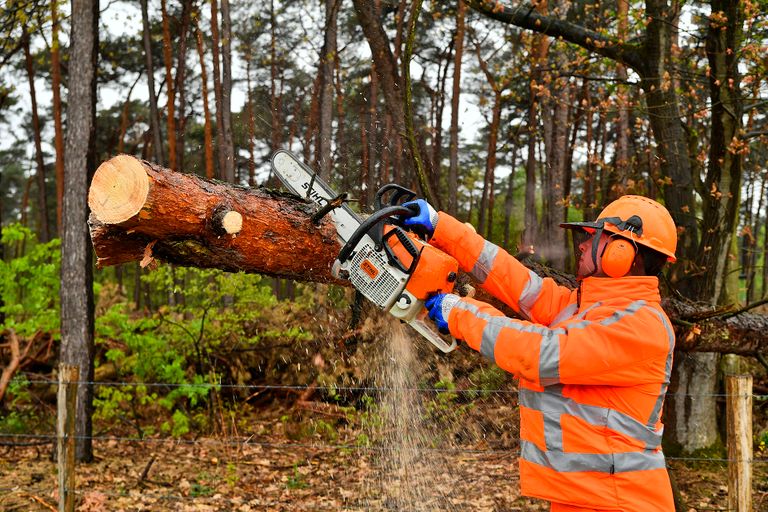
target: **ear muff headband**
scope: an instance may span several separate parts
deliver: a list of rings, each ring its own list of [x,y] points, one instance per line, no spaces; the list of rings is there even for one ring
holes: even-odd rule
[[[620,238],[615,238],[605,246],[601,259],[601,264],[603,272],[610,277],[622,277],[628,273],[631,268],[635,258],[636,252],[634,245],[630,241]]]

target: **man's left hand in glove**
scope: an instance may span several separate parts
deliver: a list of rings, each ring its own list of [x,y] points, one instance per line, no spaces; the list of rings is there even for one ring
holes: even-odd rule
[[[428,311],[429,318],[434,321],[439,331],[443,334],[451,334],[449,330],[447,312],[460,300],[459,296],[453,294],[437,293],[428,298],[425,303],[425,307]]]

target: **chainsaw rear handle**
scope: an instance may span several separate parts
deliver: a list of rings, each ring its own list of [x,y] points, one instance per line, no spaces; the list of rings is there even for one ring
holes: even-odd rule
[[[410,216],[414,213],[408,208],[398,205],[393,205],[380,209],[364,220],[342,248],[338,257],[339,263],[344,263],[351,257],[352,253],[365,235],[378,226],[381,231],[374,239],[379,243],[384,250],[390,263],[394,265],[403,272],[410,274],[415,266],[419,253],[419,249],[401,229],[396,227],[384,236],[382,220],[395,216]],[[411,268],[406,268],[402,263],[392,252],[386,241],[394,233],[412,258]]]

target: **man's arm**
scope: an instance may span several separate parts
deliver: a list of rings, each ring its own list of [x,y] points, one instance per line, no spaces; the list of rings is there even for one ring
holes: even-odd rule
[[[665,381],[665,364],[674,347],[674,335],[664,314],[640,300],[620,309],[608,307],[594,309],[587,319],[581,319],[553,329],[526,321],[510,319],[488,304],[471,299],[447,295],[443,302],[440,314],[447,322],[450,333],[493,361],[500,367],[519,377],[542,386],[558,384],[609,385],[618,386]]]
[[[569,303],[573,291],[556,283],[550,278],[542,278],[526,267],[506,251],[478,235],[472,228],[443,212],[439,212],[433,236],[430,240],[431,244],[456,258],[462,270],[471,274],[484,289],[535,323],[550,325],[552,321]]]

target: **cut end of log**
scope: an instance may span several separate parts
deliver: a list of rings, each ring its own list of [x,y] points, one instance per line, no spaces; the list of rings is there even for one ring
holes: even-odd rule
[[[243,219],[241,214],[235,211],[230,211],[225,214],[221,220],[221,227],[226,233],[230,235],[234,235],[240,232],[242,228],[243,223]]]
[[[118,224],[131,218],[139,212],[146,202],[149,190],[149,177],[141,162],[137,159],[129,155],[118,155],[101,164],[95,173],[89,190],[88,203],[91,210],[99,221],[105,224]]]

